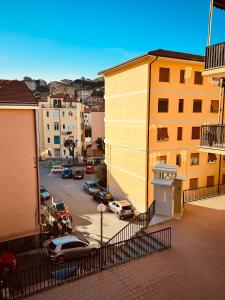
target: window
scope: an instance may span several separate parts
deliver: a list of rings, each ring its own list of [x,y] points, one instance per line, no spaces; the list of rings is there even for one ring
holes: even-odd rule
[[[192,127],[192,140],[200,139],[200,127]]]
[[[157,141],[168,141],[169,139],[168,133],[168,129],[166,128],[157,128]]]
[[[63,150],[64,155],[66,155],[66,150]]]
[[[46,117],[49,117],[49,111],[46,111]]]
[[[206,186],[209,187],[214,185],[214,176],[207,176],[207,181]]]
[[[195,165],[199,165],[199,153],[191,153],[191,159],[190,164],[191,166]]]
[[[216,154],[212,153],[208,153],[208,163],[215,163],[217,159]]]
[[[196,99],[194,100],[193,101],[193,112],[195,112],[200,113],[202,110],[202,100]]]
[[[60,136],[54,136],[54,144],[60,144]]]
[[[55,99],[54,98],[53,103],[54,108],[61,108],[61,100]]]
[[[182,155],[178,154],[176,156],[176,165],[180,167],[181,167],[181,156]]]
[[[180,70],[180,83],[185,83],[185,70]]]
[[[47,140],[48,143],[50,143],[50,137],[48,137]]]
[[[179,99],[179,103],[178,110],[179,113],[183,113],[184,103],[184,99]]]
[[[156,159],[156,163],[159,164],[166,164],[167,160],[167,156],[158,156]]]
[[[63,110],[62,115],[62,117],[65,117],[65,112]]]
[[[210,112],[213,113],[218,113],[219,109],[219,101],[217,100],[211,100]]]
[[[182,129],[184,128],[180,127],[177,127],[177,140],[182,140]]]
[[[47,124],[47,130],[50,130],[50,126],[51,125]]]
[[[68,114],[68,116],[72,117],[73,116],[73,112],[71,111],[69,111]]]
[[[73,243],[74,244],[73,242],[68,242],[70,243],[63,244],[61,247],[62,250],[67,249],[75,248],[74,247]]]
[[[162,82],[169,82],[170,78],[170,69],[168,68],[160,68],[159,71],[159,81]]]
[[[54,149],[55,158],[56,157],[60,157],[60,149]]]
[[[59,122],[54,122],[54,130],[59,130]]]
[[[198,71],[195,71],[194,80],[194,84],[198,84],[202,85],[203,84],[202,73]]]
[[[158,100],[158,112],[168,112],[168,99],[160,98]]]
[[[53,116],[56,118],[60,117],[59,116],[59,110],[55,110],[54,112],[53,110]]]
[[[65,130],[65,124],[62,125],[63,130]]]
[[[191,178],[189,183],[189,187],[190,189],[194,189],[198,188],[198,178]]]
[[[53,155],[51,154],[51,150],[48,150],[48,156],[49,156]]]

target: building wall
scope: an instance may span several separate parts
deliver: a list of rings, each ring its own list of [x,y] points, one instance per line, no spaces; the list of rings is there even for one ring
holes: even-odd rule
[[[0,134],[1,138],[0,157],[0,189],[1,193],[0,226],[0,242],[36,234],[39,233],[39,205],[36,148],[35,135],[35,122],[34,111],[29,109],[22,110],[4,109],[0,109]]]
[[[92,135],[92,140],[93,142],[96,141],[97,138],[100,137],[104,138],[105,136],[105,126],[104,122],[105,112],[91,112],[91,118],[90,116],[91,121]]]
[[[105,135],[106,151],[105,155],[107,166],[107,175],[108,187],[115,197],[122,199],[129,199],[140,210],[144,210],[146,198],[146,122],[147,100],[147,77],[148,71],[147,64],[143,62],[105,76]]]
[[[156,163],[157,157],[167,155],[167,164],[176,164],[176,155],[181,154],[181,165],[178,169],[178,177],[184,179],[183,188],[189,188],[189,182],[191,178],[198,178],[198,186],[206,186],[207,176],[215,176],[214,184],[218,183],[219,155],[215,163],[208,163],[208,154],[199,152],[198,148],[200,140],[191,140],[191,128],[200,126],[206,123],[217,123],[217,113],[210,113],[211,100],[219,100],[220,89],[211,85],[210,79],[204,78],[203,85],[194,84],[194,71],[203,71],[204,63],[162,58],[152,64],[151,84],[150,121],[149,190],[149,205],[153,200],[153,187],[151,180],[153,176],[152,169]],[[136,62],[117,71],[111,71],[105,74],[105,129],[106,151],[106,161],[108,169],[108,187],[116,197],[121,198],[125,197],[131,200],[138,210],[144,211],[146,202],[146,170],[147,106],[148,72],[148,63],[146,59],[141,62]],[[169,98],[169,113],[158,113],[158,98]],[[157,127],[168,127],[169,141],[157,141]],[[159,67],[170,68],[170,82],[159,82]],[[193,99],[202,99],[202,113],[193,113]],[[200,160],[199,165],[190,166],[190,159],[191,153],[199,153]],[[178,105],[179,99],[184,99],[184,113],[178,113]],[[183,136],[181,141],[177,141],[177,127],[183,127]],[[186,70],[185,84],[180,84],[180,70]],[[225,173],[224,162],[222,162],[222,172]]]

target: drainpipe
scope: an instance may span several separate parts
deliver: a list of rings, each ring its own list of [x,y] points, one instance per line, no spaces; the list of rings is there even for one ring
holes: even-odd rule
[[[223,90],[222,100],[223,102],[222,108],[221,125],[224,125],[224,114],[225,98],[225,79],[223,78],[222,77],[221,83],[221,87]],[[218,194],[220,194],[220,185],[221,169],[221,159],[222,155],[220,154],[219,162],[219,166],[218,183]],[[224,135],[224,131],[222,126],[221,130],[222,136]]]
[[[146,211],[148,210],[148,206],[149,190],[149,154],[150,136],[149,138],[150,132],[150,111],[151,93],[151,70],[152,65],[158,58],[158,56],[155,56],[154,60],[148,65],[148,89],[147,94],[148,92],[147,101],[147,143],[146,147],[147,151],[146,160],[146,173],[147,171],[146,178],[146,182],[147,180],[146,187]]]

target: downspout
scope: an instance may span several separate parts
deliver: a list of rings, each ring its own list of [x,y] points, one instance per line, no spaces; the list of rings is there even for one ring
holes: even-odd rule
[[[158,58],[158,56],[155,56],[154,60],[149,64],[148,65],[148,80],[147,85],[148,83],[148,87],[147,94],[148,92],[147,101],[147,136],[146,151],[147,149],[146,158],[146,211],[148,210],[148,206],[149,190],[149,156],[150,138],[150,113],[151,87],[151,69],[152,65]]]

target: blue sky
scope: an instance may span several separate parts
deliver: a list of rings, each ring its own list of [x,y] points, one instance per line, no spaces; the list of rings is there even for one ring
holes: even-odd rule
[[[19,79],[26,75],[36,79],[41,78],[48,81],[66,78],[74,79],[83,76],[95,79],[98,71],[112,66],[123,61],[142,54],[148,51],[160,48],[199,54],[204,54],[204,50],[207,40],[207,32],[209,0],[191,0],[187,1],[175,0],[129,0],[104,0],[87,0],[83,1],[71,0],[38,0],[34,1],[22,0],[13,0],[9,1],[2,1],[0,5],[0,78]],[[225,32],[224,28],[225,20],[225,12],[217,9],[214,14],[213,33],[212,43],[220,42],[225,40]],[[188,7],[183,6],[188,1]]]

